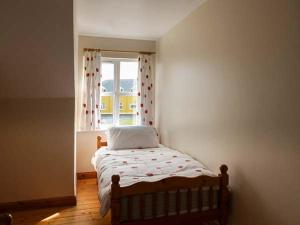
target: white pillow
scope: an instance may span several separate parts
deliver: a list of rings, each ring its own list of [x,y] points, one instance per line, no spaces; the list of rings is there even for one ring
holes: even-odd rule
[[[126,126],[124,127],[113,127],[109,128],[107,132],[107,136],[108,148],[112,150],[122,149],[143,148],[149,148],[158,147],[159,144],[156,129],[152,127],[140,126]]]

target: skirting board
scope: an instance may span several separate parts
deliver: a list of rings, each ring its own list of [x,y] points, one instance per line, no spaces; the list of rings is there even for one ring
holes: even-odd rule
[[[17,210],[21,210],[32,209],[49,207],[68,206],[75,206],[77,201],[75,196],[63,196],[65,197],[61,197],[42,199],[30,200],[24,201],[12,202],[4,203],[0,203],[0,212],[8,212]]]
[[[96,171],[93,171],[89,172],[78,172],[77,175],[77,179],[84,179],[97,178],[97,174]]]

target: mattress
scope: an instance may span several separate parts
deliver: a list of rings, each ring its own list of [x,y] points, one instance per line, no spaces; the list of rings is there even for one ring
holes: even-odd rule
[[[111,179],[112,175],[120,175],[120,186],[125,187],[143,181],[151,182],[158,181],[162,179],[174,176],[189,177],[196,177],[201,175],[216,176],[201,163],[188,155],[161,145],[159,148],[135,149],[110,150],[105,147],[99,148],[92,159],[92,163],[97,173],[100,204],[100,213],[103,217],[110,209],[110,199]],[[145,196],[145,219],[154,217],[152,216],[160,217],[164,215],[164,193],[156,193],[157,203],[155,215],[152,211],[152,195],[150,194]],[[203,187],[201,192],[203,201],[201,210],[198,205],[198,200],[199,189],[192,190],[192,211],[208,210],[208,187]],[[169,191],[169,215],[176,214],[176,204],[175,191]],[[187,212],[187,190],[182,189],[180,192],[181,203],[180,212],[182,214]],[[125,196],[121,201],[121,221],[127,220],[127,215],[128,201]],[[132,219],[139,219],[139,196],[134,196],[133,201],[133,214]],[[218,200],[218,186],[213,187],[214,192],[213,196],[214,206],[216,209]]]

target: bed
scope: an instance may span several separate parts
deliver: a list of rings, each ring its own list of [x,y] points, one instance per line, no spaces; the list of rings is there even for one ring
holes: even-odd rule
[[[220,174],[216,175],[210,171],[203,165],[188,155],[160,145],[154,148],[129,148],[118,151],[107,148],[107,142],[103,141],[100,135],[97,138],[97,150],[92,160],[92,162],[97,172],[98,185],[99,189],[99,197],[101,204],[100,212],[103,217],[110,209],[111,213],[111,225],[122,224],[126,225],[169,224],[218,224],[223,225],[227,224],[229,210],[228,169],[226,165],[220,166]]]

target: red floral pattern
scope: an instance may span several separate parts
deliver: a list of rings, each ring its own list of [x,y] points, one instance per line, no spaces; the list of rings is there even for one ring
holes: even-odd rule
[[[107,184],[111,185],[111,176],[117,174],[120,176],[120,186],[126,186],[131,185],[137,182],[144,181],[149,182],[161,180],[168,177],[180,176],[181,177],[196,177],[200,175],[212,175],[212,173],[204,168],[204,166],[200,163],[194,160],[190,156],[165,148],[160,148],[156,149],[147,149],[141,150],[131,149],[119,151],[107,150],[101,150],[97,152],[98,157],[95,161],[98,174],[100,175],[99,179],[105,178],[101,184],[101,188],[100,192],[103,200],[103,196],[109,195],[111,189],[103,189]],[[114,161],[111,159],[117,159]]]
[[[151,60],[151,56],[147,55],[140,55],[138,59],[139,61],[139,67],[138,82],[139,80],[138,89],[138,104],[140,107],[138,108],[137,117],[140,124],[143,125],[152,126],[153,124],[153,106],[152,106],[154,95],[152,85]]]
[[[101,56],[99,52],[93,51],[86,51],[84,54],[84,69],[82,83],[83,81],[83,89],[81,93],[82,94],[81,98],[82,102],[80,105],[81,106],[80,129],[83,130],[96,130],[100,128],[101,120],[100,107],[99,107],[101,99],[100,97],[101,83]]]

